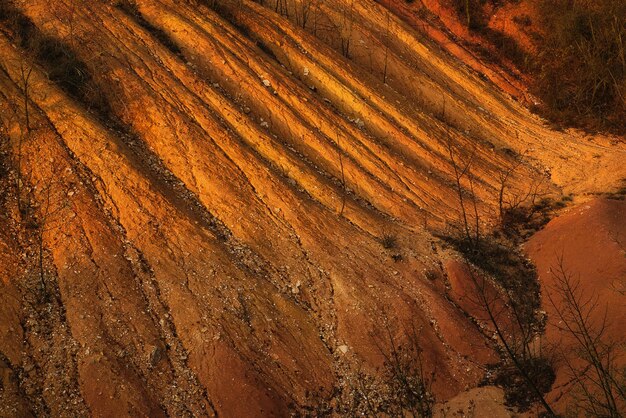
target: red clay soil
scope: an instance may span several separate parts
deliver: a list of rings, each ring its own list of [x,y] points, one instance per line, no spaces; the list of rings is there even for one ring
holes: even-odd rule
[[[520,415],[505,406],[504,395],[504,391],[500,388],[489,386],[484,386],[464,392],[444,404],[435,406],[433,416],[436,418],[453,418],[477,417],[504,418],[517,417]]]
[[[321,2],[308,26],[297,21],[297,14],[281,15],[270,1],[220,1],[218,9],[176,0],[135,0],[124,9],[104,0],[80,3],[67,0],[14,1],[24,19],[19,26],[48,41],[45,53],[33,54],[6,21],[0,25],[0,136],[3,156],[0,184],[0,365],[5,390],[0,390],[0,413],[9,416],[284,416],[307,405],[313,392],[330,397],[344,363],[351,362],[369,373],[377,373],[384,361],[379,335],[384,314],[391,320],[392,338],[403,342],[408,325],[419,329],[426,372],[437,372],[432,391],[442,402],[479,383],[494,355],[494,344],[446,293],[445,274],[438,236],[459,219],[455,166],[471,160],[471,175],[460,179],[462,189],[474,191],[478,208],[488,225],[495,211],[500,175],[515,166],[509,185],[522,190],[530,182],[540,182],[546,195],[559,196],[562,190],[584,193],[605,190],[623,176],[624,147],[605,137],[554,131],[493,83],[468,68],[465,55],[455,58],[398,18],[373,0]],[[65,81],[42,60],[70,59],[81,63]],[[317,23],[342,26],[342,31],[317,30]],[[24,77],[27,72],[30,89],[25,102]],[[341,42],[350,42],[350,52],[341,54]],[[350,5],[351,24],[345,25],[346,6]],[[291,10],[302,5],[301,0],[289,0]]]
[[[477,295],[477,283],[485,286],[485,299],[494,301],[492,308],[493,311],[504,312],[505,307],[499,294],[499,290],[494,287],[488,279],[483,281],[480,275],[482,273],[473,268],[471,275],[467,263],[455,259],[451,259],[445,262],[445,268],[449,284],[448,295],[462,310],[476,320],[480,321],[483,332],[493,338],[497,339],[493,325],[483,304]],[[508,317],[501,315],[498,319],[499,325],[506,329],[510,323]]]
[[[575,362],[576,357],[571,349],[577,345],[570,334],[559,329],[562,324],[555,309],[562,309],[560,293],[555,290],[556,279],[552,271],[558,268],[560,258],[566,271],[575,281],[579,281],[581,293],[584,298],[597,297],[599,302],[595,308],[591,310],[589,320],[591,328],[597,329],[603,322],[606,314],[607,324],[605,340],[623,343],[625,334],[624,325],[626,321],[626,273],[626,201],[598,198],[574,207],[564,214],[551,221],[544,229],[533,236],[525,246],[525,251],[537,267],[542,288],[542,300],[544,308],[548,315],[546,334],[546,340],[560,352]],[[567,384],[571,377],[564,363],[560,361],[557,365],[557,378],[550,396],[552,400],[559,400],[571,387]],[[568,401],[568,396],[561,399],[560,408],[564,407]],[[557,304],[552,305],[550,298]]]
[[[469,30],[450,1],[430,0],[423,0],[409,3],[403,0],[386,1],[380,3],[389,7],[409,25],[414,27],[436,41],[439,46],[479,73],[487,77],[504,91],[526,104],[533,104],[533,99],[528,92],[528,75],[522,72],[518,68],[499,52],[497,47],[475,31]],[[487,27],[510,36],[521,45],[526,52],[530,53],[534,50],[530,34],[534,30],[534,26],[527,27],[516,22],[527,16],[533,16],[534,6],[532,0],[526,0],[515,3],[506,3],[503,7],[494,8],[488,4],[483,12],[489,17]],[[491,56],[490,60],[485,59],[486,52]],[[499,57],[499,63],[493,61],[494,57]]]
[[[533,53],[536,49],[536,42],[533,38],[537,36],[541,30],[541,26],[539,21],[538,8],[538,0],[524,0],[518,1],[505,2],[502,6],[495,9],[490,15],[488,26],[493,29],[498,30],[514,39],[527,53]]]

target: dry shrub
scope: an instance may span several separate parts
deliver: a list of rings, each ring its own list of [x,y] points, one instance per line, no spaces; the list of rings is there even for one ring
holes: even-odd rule
[[[612,129],[622,133],[626,132],[626,125],[622,122],[626,116],[626,2],[613,0],[542,0],[540,8],[545,34],[540,44],[537,92],[543,99],[550,115],[570,124],[595,128]]]

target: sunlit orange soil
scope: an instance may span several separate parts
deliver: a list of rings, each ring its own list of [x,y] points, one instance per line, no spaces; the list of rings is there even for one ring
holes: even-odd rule
[[[139,0],[131,13],[104,1],[81,2],[80,8],[68,0],[15,1],[17,8],[41,34],[65,45],[84,66],[81,82],[90,87],[86,96],[65,88],[20,44],[4,22],[0,28],[0,132],[2,161],[0,231],[0,360],[2,379],[0,416],[285,416],[310,402],[312,392],[328,397],[346,361],[372,374],[383,364],[382,317],[389,318],[392,339],[402,342],[410,325],[418,329],[426,370],[437,374],[432,389],[441,402],[479,384],[487,363],[497,361],[494,339],[486,338],[462,304],[450,298],[446,265],[459,257],[438,239],[460,221],[455,166],[467,168],[460,182],[467,196],[472,188],[484,231],[494,226],[500,175],[514,166],[509,185],[522,189],[529,183],[541,183],[544,194],[558,199],[565,191],[584,201],[585,193],[611,191],[625,175],[626,147],[614,138],[553,130],[511,97],[523,83],[491,82],[477,71],[501,72],[466,54],[456,54],[436,26],[425,35],[374,1],[325,0],[305,24],[277,14],[273,2],[223,1],[218,12],[207,7],[173,0]],[[22,92],[27,69],[29,126]],[[350,25],[341,23],[350,7]],[[342,55],[342,41],[351,45]]]

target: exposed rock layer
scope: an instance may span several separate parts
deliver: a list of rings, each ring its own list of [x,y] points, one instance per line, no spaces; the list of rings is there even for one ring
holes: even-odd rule
[[[342,55],[340,39],[289,20],[266,7],[250,1],[224,2],[217,12],[205,6],[170,0],[139,0],[130,8],[92,1],[75,7],[72,2],[36,0],[15,4],[34,32],[63,46],[81,66],[79,93],[52,77],[41,56],[34,56],[11,24],[4,22],[1,35],[0,108],[5,171],[2,176],[3,227],[0,233],[0,291],[5,302],[0,308],[0,363],[4,371],[3,406],[12,415],[280,416],[307,402],[308,392],[329,392],[345,348],[371,371],[382,363],[378,331],[383,314],[392,319],[398,338],[409,323],[417,326],[428,370],[436,370],[435,392],[443,400],[480,381],[485,363],[496,360],[493,349],[466,314],[448,299],[439,243],[431,234],[458,220],[455,168],[465,170],[462,187],[472,190],[485,220],[495,212],[500,175],[515,166],[510,182],[520,187],[551,169],[555,184],[545,179],[545,193],[557,193],[560,185],[576,191],[603,188],[621,175],[613,169],[625,151],[612,151],[602,142],[586,144],[577,136],[551,131],[520,105],[373,1],[353,2],[349,32],[342,22],[349,1],[327,1],[316,13],[328,26],[341,28],[353,47]],[[588,169],[603,175],[577,174],[555,157],[589,161]],[[381,246],[383,235],[394,236],[396,245]]]

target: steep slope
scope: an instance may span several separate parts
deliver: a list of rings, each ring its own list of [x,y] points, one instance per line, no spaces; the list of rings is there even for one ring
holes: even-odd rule
[[[587,145],[578,135],[553,132],[515,102],[374,2],[351,2],[350,52],[342,55],[340,38],[318,33],[252,1],[220,2],[218,11],[202,5],[166,0],[107,3],[34,0],[20,3],[3,22],[1,37],[0,105],[7,170],[2,176],[4,217],[0,245],[2,291],[8,302],[0,308],[0,361],[6,376],[6,414],[124,416],[283,416],[309,402],[310,393],[329,395],[347,358],[371,372],[383,364],[386,341],[379,336],[384,317],[390,319],[389,334],[400,341],[409,325],[417,328],[427,370],[436,372],[434,391],[443,400],[480,381],[486,363],[498,360],[491,342],[447,295],[439,241],[432,236],[459,220],[457,180],[472,193],[485,220],[492,220],[502,173],[516,166],[509,183],[523,189],[527,182],[541,182],[547,194],[559,194],[559,187],[595,192],[621,179],[624,148],[610,148],[602,137]],[[348,2],[330,1],[320,4],[317,19],[338,28]],[[587,160],[592,173],[578,174],[559,158]],[[552,169],[552,184],[544,172]]]

